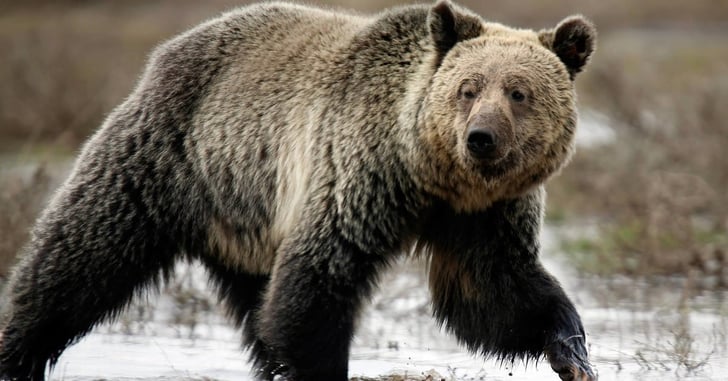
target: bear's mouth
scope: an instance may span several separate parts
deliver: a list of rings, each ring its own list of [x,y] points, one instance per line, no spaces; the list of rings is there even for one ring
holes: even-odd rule
[[[494,161],[483,160],[474,162],[480,175],[488,179],[500,178],[504,177],[517,166],[518,160],[518,155],[512,150],[503,157]]]

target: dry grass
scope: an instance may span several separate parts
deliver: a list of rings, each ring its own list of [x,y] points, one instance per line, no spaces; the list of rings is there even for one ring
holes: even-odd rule
[[[73,148],[79,145],[100,123],[105,115],[129,93],[139,76],[147,55],[155,45],[194,24],[231,6],[233,2],[191,2],[176,4],[147,4],[140,2],[52,2],[34,1],[17,3],[5,12],[0,12],[0,48],[3,52],[3,59],[0,63],[0,78],[4,82],[0,89],[0,134],[3,138],[1,149],[9,150],[18,143],[49,144]],[[167,16],[171,8],[175,14]]]
[[[645,335],[649,340],[645,342],[637,342],[638,347],[635,352],[633,358],[638,365],[645,371],[657,370],[674,372],[678,378],[697,375],[704,371],[714,357],[722,355],[725,351],[726,341],[724,327],[712,326],[712,336],[708,338],[702,336],[699,341],[692,331],[694,327],[691,323],[693,307],[687,293],[685,297],[680,300],[678,308],[667,311],[665,315],[655,323],[658,334],[652,338],[650,334]]]
[[[354,377],[349,380],[351,381],[447,381],[451,379],[444,377],[440,375],[434,371],[430,371],[417,375],[395,375],[383,376],[374,378],[368,377]]]
[[[728,49],[721,42],[727,34],[696,31],[679,33],[659,30],[627,33],[615,36],[605,44],[583,86],[593,91],[586,91],[586,101],[610,116],[616,139],[610,144],[580,151],[573,162],[551,186],[552,206],[569,216],[599,216],[601,223],[601,233],[596,239],[590,238],[569,242],[569,248],[577,252],[575,258],[588,265],[586,270],[640,274],[687,274],[696,268],[706,276],[715,277],[713,284],[728,286],[728,213],[728,160],[725,155],[728,144],[728,70]]]

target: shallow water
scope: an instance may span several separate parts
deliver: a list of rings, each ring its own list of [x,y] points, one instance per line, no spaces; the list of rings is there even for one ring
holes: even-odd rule
[[[547,231],[544,237],[545,265],[556,274],[576,303],[586,326],[592,361],[602,380],[728,380],[728,354],[727,346],[728,323],[725,293],[713,292],[684,298],[682,280],[668,279],[658,284],[619,278],[601,279],[578,277],[554,253],[554,235]],[[187,313],[178,310],[168,295],[149,298],[144,308],[133,309],[121,322],[100,327],[64,354],[52,376],[51,380],[127,379],[132,380],[185,379],[252,380],[246,354],[240,351],[240,333],[231,328],[216,310],[195,312],[194,326],[189,322],[169,324]],[[431,317],[423,267],[417,264],[398,264],[382,281],[379,290],[361,321],[353,344],[349,376],[376,376],[394,374],[416,376],[432,371],[452,380],[496,380],[529,381],[558,378],[546,364],[501,364],[470,355],[436,326]],[[200,268],[181,265],[179,271],[188,277],[187,282],[204,294],[204,275]]]

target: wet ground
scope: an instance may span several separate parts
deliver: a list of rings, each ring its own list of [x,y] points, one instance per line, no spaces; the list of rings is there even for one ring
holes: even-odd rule
[[[592,361],[602,380],[728,380],[728,310],[725,292],[704,292],[688,297],[681,279],[667,279],[651,283],[619,278],[606,279],[585,278],[573,273],[555,252],[554,234],[550,228],[544,235],[546,266],[557,275],[578,306],[587,329]],[[196,267],[181,266],[176,286],[189,286],[194,290],[184,295],[198,301],[181,307],[174,302],[179,296],[150,297],[147,302],[134,307],[120,322],[100,327],[63,355],[51,379],[69,381],[108,379],[121,380],[164,380],[169,379],[252,380],[245,354],[239,350],[240,334],[229,326],[213,305],[204,300],[210,295],[204,288],[204,274]],[[384,278],[379,291],[361,321],[353,346],[350,365],[350,377],[387,380],[417,379],[534,381],[558,379],[546,363],[530,364],[502,364],[472,356],[435,325],[431,318],[423,267],[419,264],[401,263]]]

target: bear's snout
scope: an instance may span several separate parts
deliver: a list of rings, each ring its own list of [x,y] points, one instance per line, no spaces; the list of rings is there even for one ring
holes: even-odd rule
[[[513,125],[505,109],[506,105],[499,104],[499,100],[489,100],[481,98],[477,100],[470,109],[468,118],[465,123],[467,127],[464,136],[466,150],[469,156],[479,162],[485,164],[485,162],[494,163],[504,158],[510,150],[514,139]]]
[[[475,118],[469,125],[464,136],[468,154],[474,159],[485,164],[485,162],[494,163],[499,161],[505,157],[509,152],[513,142],[513,132],[510,124],[506,117],[502,116],[497,113],[482,113]]]
[[[496,152],[497,144],[497,139],[494,133],[488,129],[484,128],[470,128],[467,135],[467,148],[471,155],[478,159],[486,159],[492,156]]]

